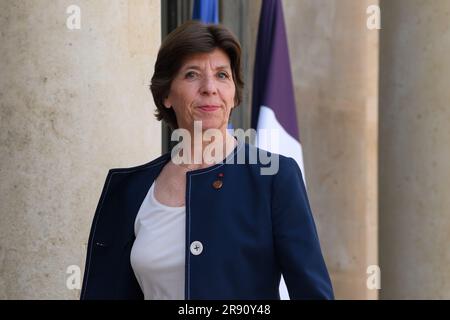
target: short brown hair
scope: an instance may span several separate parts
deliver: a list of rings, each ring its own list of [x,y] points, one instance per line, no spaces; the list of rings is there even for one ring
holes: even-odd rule
[[[207,53],[212,51],[217,48],[222,49],[228,56],[230,60],[230,65],[236,89],[234,101],[236,106],[240,104],[242,100],[242,92],[244,85],[242,78],[241,61],[241,47],[237,39],[232,32],[223,25],[211,24],[206,24],[196,21],[190,21],[186,22],[171,32],[163,42],[159,50],[150,87],[157,109],[155,115],[158,120],[163,120],[173,129],[179,128],[173,108],[166,108],[164,105],[164,100],[169,94],[172,81],[182,65],[185,59],[190,55],[198,53]]]

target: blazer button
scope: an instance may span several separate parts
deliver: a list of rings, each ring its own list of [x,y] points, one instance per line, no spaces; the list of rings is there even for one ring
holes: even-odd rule
[[[193,241],[190,246],[190,250],[193,255],[199,255],[201,254],[203,250],[203,246],[201,242],[199,241]]]
[[[217,180],[212,183],[214,184],[212,184],[215,189],[220,189],[222,187],[223,183],[221,180]]]

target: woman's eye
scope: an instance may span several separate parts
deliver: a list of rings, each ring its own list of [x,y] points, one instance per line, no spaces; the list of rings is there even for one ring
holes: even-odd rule
[[[190,71],[186,73],[185,77],[188,78],[193,78],[197,75],[196,74],[194,71]]]
[[[228,78],[228,74],[225,72],[221,72],[218,74],[219,78],[223,79],[227,79]]]

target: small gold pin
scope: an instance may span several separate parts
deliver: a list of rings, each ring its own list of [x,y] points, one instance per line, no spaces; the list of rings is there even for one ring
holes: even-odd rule
[[[217,180],[213,182],[212,186],[216,189],[220,189],[222,187],[223,183],[221,180]]]

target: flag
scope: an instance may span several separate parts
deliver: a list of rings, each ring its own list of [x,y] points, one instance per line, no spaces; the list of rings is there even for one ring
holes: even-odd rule
[[[294,158],[299,166],[305,182],[302,151],[297,123],[295,99],[285,26],[281,0],[263,0],[260,16],[254,73],[252,112],[251,127],[257,130],[255,145],[260,148],[265,150]],[[280,296],[283,300],[289,298],[283,277],[280,284]],[[271,135],[272,130],[276,130],[277,135]]]
[[[203,22],[204,23],[212,23],[216,24],[219,23],[218,12],[218,1],[216,0],[195,0],[193,10],[193,20],[199,20]]]

